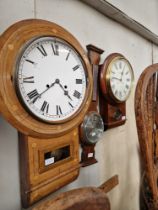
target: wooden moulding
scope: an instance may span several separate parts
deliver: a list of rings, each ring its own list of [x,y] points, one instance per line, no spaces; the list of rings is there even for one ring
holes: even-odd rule
[[[77,178],[79,174],[79,170],[80,166],[79,161],[79,147],[78,128],[76,128],[67,134],[63,135],[62,137],[58,137],[51,139],[39,139],[24,135],[19,132],[19,142],[20,162],[21,186],[22,206],[25,208],[31,205],[45,196],[55,191],[65,185],[71,182]],[[44,153],[47,151],[51,151],[64,147],[68,145],[70,146],[70,155],[66,158],[46,166],[44,162]]]
[[[94,8],[106,16],[124,26],[127,28],[131,29],[133,31],[151,42],[157,45],[158,45],[158,36],[143,25],[130,17],[130,16],[125,13],[118,8],[113,5],[110,1],[102,0],[81,0]]]
[[[42,138],[50,138],[60,136],[64,134],[79,125],[82,121],[89,107],[91,101],[92,91],[92,77],[91,66],[89,62],[88,58],[85,52],[77,40],[67,31],[54,23],[42,20],[34,19],[24,20],[16,23],[10,27],[1,35],[0,48],[0,109],[5,118],[17,129],[22,133],[35,137]],[[21,104],[19,100],[15,91],[14,77],[16,68],[16,62],[19,56],[22,47],[30,40],[41,36],[54,36],[63,39],[75,48],[77,52],[81,57],[86,70],[88,84],[86,90],[86,95],[84,100],[81,106],[77,112],[67,121],[63,123],[52,124],[48,124],[37,120],[29,114]]]

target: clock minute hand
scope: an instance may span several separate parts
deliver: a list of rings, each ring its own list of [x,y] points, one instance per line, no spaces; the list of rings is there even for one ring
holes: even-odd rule
[[[72,99],[68,93],[68,90],[67,92],[61,84],[59,79],[57,79],[56,81],[57,85],[58,83],[59,85],[64,92],[64,96],[65,94],[71,101]]]
[[[39,94],[39,97],[41,97],[41,95],[42,95],[46,92],[56,84],[56,82],[52,82],[54,83],[50,83],[52,84],[46,88],[48,89],[46,89],[42,92]]]
[[[53,83],[49,86],[42,92],[35,97],[32,101],[32,103],[35,103],[38,98],[42,98],[40,97],[52,87],[54,86],[56,82]]]
[[[125,64],[121,73],[121,81],[120,79],[121,83],[123,80],[122,80],[125,68],[126,64]]]
[[[69,96],[68,91],[64,91],[64,94],[71,100],[73,99]]]

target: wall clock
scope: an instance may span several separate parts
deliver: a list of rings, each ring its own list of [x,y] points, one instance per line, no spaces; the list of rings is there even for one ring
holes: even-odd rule
[[[100,87],[101,91],[100,98],[100,108],[101,114],[103,118],[105,126],[105,128],[109,128],[124,124],[126,120],[126,116],[125,103],[130,94],[134,78],[134,75],[132,67],[127,59],[122,55],[118,53],[113,53],[106,58],[104,62],[101,66],[100,75]]]
[[[83,167],[96,163],[97,161],[95,157],[95,146],[97,142],[98,142],[104,130],[104,124],[101,116],[98,109],[99,103],[99,96],[98,98],[99,92],[99,88],[98,86],[99,82],[98,78],[99,74],[99,69],[100,55],[104,52],[101,49],[93,45],[87,45],[88,55],[90,62],[92,66],[93,83],[93,87],[92,100],[87,114],[84,119],[82,125],[81,123],[80,135],[82,150],[81,158],[81,162]]]
[[[42,20],[26,20],[16,23],[7,29],[1,36],[0,51],[0,95],[1,99],[0,106],[1,111],[4,116],[19,132],[19,141],[21,168],[21,186],[23,206],[26,207],[48,194],[73,180],[78,176],[79,170],[79,160],[78,153],[79,147],[78,128],[87,112],[90,105],[92,92],[92,77],[91,68],[89,61],[85,52],[77,40],[67,31],[54,23]]]

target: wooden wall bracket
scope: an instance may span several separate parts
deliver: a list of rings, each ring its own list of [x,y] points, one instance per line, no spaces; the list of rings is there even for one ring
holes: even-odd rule
[[[126,120],[126,106],[125,102],[115,105],[113,105],[105,101],[105,97],[104,99],[101,95],[100,100],[100,108],[101,116],[103,116],[104,122],[104,130],[105,130],[117,127],[117,126],[121,126],[121,125],[125,124]]]

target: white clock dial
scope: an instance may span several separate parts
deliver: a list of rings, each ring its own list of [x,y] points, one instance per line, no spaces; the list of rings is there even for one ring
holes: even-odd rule
[[[109,68],[109,79],[111,90],[113,95],[117,100],[121,102],[125,101],[128,97],[130,93],[133,80],[133,72],[132,68],[126,59],[122,58],[116,58],[111,64]]]
[[[61,39],[53,37],[44,37],[42,38],[38,38],[28,43],[23,50],[20,58],[17,63],[17,69],[15,78],[15,82],[17,93],[25,107],[37,118],[47,122],[59,122],[68,119],[72,116],[78,111],[82,104],[85,97],[87,84],[87,77],[84,64],[79,55],[72,46],[71,47],[68,43]]]

